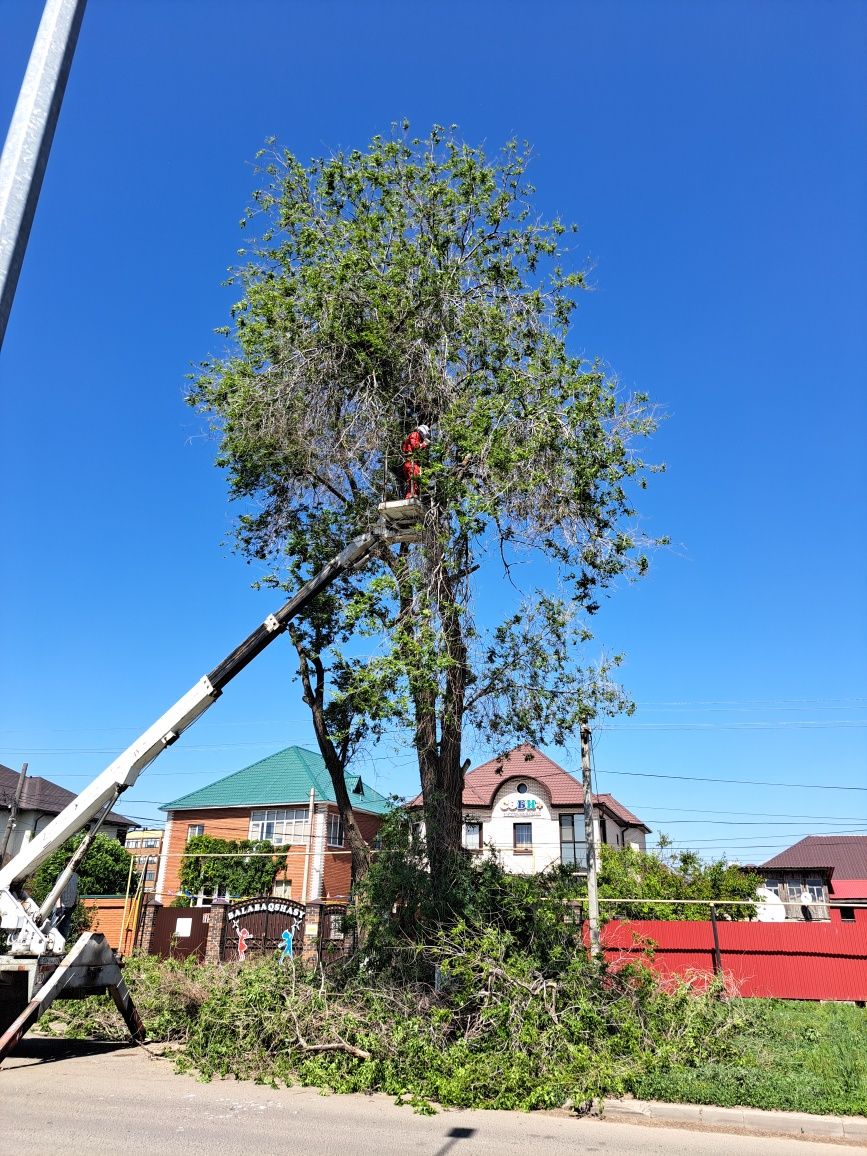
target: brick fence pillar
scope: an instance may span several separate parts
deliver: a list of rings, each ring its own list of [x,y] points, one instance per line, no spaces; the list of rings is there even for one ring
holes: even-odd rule
[[[219,963],[221,958],[225,928],[227,920],[227,909],[228,903],[225,898],[214,898],[211,903],[205,952],[205,963]]]
[[[312,900],[306,906],[306,910],[304,926],[304,936],[300,951],[296,950],[296,955],[300,956],[304,963],[315,966],[318,962],[319,934],[319,926],[323,904],[317,900]]]
[[[140,945],[140,950],[145,954],[151,954],[151,946],[157,912],[162,909],[162,904],[157,899],[145,905],[143,918]]]

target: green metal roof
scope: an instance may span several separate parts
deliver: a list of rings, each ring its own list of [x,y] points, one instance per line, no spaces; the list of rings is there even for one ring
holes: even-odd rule
[[[318,802],[336,802],[334,790],[322,757],[318,754],[293,745],[202,788],[161,806],[162,811],[235,807],[252,807],[291,804],[307,804],[310,790],[314,788]],[[346,781],[350,799],[356,810],[383,815],[392,806],[387,799],[361,780],[361,776],[346,774]]]

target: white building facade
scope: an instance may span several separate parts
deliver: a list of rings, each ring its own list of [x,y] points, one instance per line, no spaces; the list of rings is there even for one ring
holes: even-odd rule
[[[561,864],[583,869],[586,865],[587,847],[585,837],[584,802],[582,783],[535,748],[526,745],[470,771],[465,778],[463,843],[471,855],[496,855],[509,873],[533,874]],[[601,844],[645,850],[648,827],[609,794],[600,794],[593,799],[593,837],[597,845]],[[420,796],[409,805],[420,806]]]

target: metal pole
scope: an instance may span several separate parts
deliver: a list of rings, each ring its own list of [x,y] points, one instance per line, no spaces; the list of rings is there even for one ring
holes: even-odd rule
[[[601,952],[599,922],[599,912],[597,882],[597,863],[593,816],[593,805],[590,754],[591,732],[588,723],[581,723],[581,753],[584,806],[584,823],[587,859],[588,917],[591,956],[599,956]]]
[[[0,348],[3,341],[45,171],[87,0],[46,0],[45,6],[0,161]]]
[[[718,975],[722,973],[722,963],[720,946],[719,942],[716,909],[713,903],[710,907],[710,913],[714,945],[713,952],[714,973]]]
[[[0,867],[5,861],[7,848],[12,834],[17,824],[17,818],[28,769],[28,762],[22,764],[14,796],[10,807],[10,811],[0,850]]]
[[[126,933],[128,929],[127,922],[127,918],[130,907],[130,900],[131,882],[132,874],[135,864],[135,859],[130,853],[130,862],[126,887],[124,908],[122,917],[120,939],[118,947],[122,954],[126,954],[125,947]],[[147,865],[150,860],[149,855],[146,859],[145,870],[139,882],[141,883],[147,871]],[[140,888],[137,885],[137,894]]]
[[[313,839],[313,828],[315,820],[315,789],[311,787],[309,796],[308,817],[308,835],[305,853],[301,902],[307,904],[308,883]]]

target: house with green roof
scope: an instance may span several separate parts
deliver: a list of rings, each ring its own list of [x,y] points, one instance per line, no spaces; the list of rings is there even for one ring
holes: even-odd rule
[[[188,839],[198,834],[228,839],[266,839],[287,852],[285,862],[275,882],[274,894],[309,902],[320,899],[343,899],[348,895],[351,879],[351,861],[331,779],[320,754],[294,745],[161,806],[168,813],[157,885],[157,899],[169,904],[178,892],[181,859]],[[388,800],[356,774],[346,774],[346,782],[358,828],[371,845],[390,805]]]

